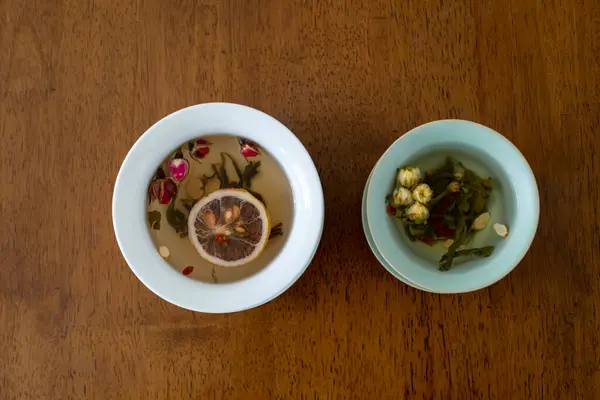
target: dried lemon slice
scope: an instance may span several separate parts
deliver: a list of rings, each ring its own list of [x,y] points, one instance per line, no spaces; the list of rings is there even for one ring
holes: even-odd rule
[[[246,191],[239,189],[222,189],[214,192],[197,202],[191,210],[188,219],[188,231],[190,240],[200,255],[209,262],[224,267],[236,267],[247,263],[255,259],[263,250],[268,240],[270,232],[269,216],[263,203]]]

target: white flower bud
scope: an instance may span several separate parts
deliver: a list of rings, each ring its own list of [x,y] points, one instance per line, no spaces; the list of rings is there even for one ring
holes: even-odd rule
[[[413,167],[402,168],[398,173],[397,178],[397,185],[410,189],[417,185],[420,180],[420,172],[419,168]]]
[[[486,212],[479,215],[473,222],[470,229],[478,231],[484,229],[488,224],[490,220],[491,214]]]
[[[410,191],[407,189],[403,187],[398,187],[400,188],[395,189],[393,193],[393,203],[394,207],[407,206],[413,203],[413,199]]]
[[[425,222],[429,217],[429,211],[422,203],[415,202],[406,210],[405,214],[407,218],[413,221],[418,224]]]
[[[432,198],[433,194],[433,192],[429,186],[427,184],[423,183],[424,184],[420,184],[415,187],[412,193],[413,199],[423,204],[427,204]]]
[[[447,188],[449,192],[457,192],[459,191],[461,186],[459,182],[454,181],[450,183]]]
[[[504,238],[508,236],[508,230],[506,226],[502,224],[496,223],[493,226],[493,228],[498,235]]]

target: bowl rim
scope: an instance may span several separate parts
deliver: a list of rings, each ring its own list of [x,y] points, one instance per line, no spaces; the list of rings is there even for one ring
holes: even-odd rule
[[[224,313],[240,311],[256,307],[274,299],[295,283],[310,264],[319,245],[324,223],[324,196],[318,172],[308,152],[296,136],[282,123],[265,113],[250,107],[231,103],[204,103],[183,108],[164,117],[147,129],[138,139],[128,152],[118,172],[113,193],[112,210],[113,225],[117,243],[128,265],[141,282],[158,296],[171,303],[186,309],[209,313]],[[206,283],[188,278],[179,273],[160,257],[148,231],[147,218],[147,196],[148,184],[157,167],[172,150],[189,140],[212,134],[229,134],[246,138],[257,143],[274,157],[283,169],[291,186],[294,208],[293,222],[286,241],[282,249],[269,264],[253,275],[238,281],[218,284]]]
[[[456,119],[447,119],[434,121],[415,127],[395,141],[384,153],[376,164],[369,185],[367,197],[367,219],[376,247],[389,265],[410,282],[436,293],[462,293],[478,290],[494,284],[510,273],[524,257],[532,243],[536,233],[539,220],[539,193],[534,174],[525,158],[515,145],[497,131],[476,122]],[[515,190],[517,209],[516,214],[523,218],[527,217],[529,222],[525,226],[518,224],[517,230],[511,230],[508,239],[513,246],[504,245],[501,252],[486,260],[484,268],[490,275],[480,274],[481,279],[470,278],[476,282],[467,279],[466,273],[453,275],[419,266],[423,262],[416,262],[416,256],[399,251],[399,247],[391,237],[385,234],[386,229],[374,229],[375,226],[386,226],[381,214],[386,214],[382,204],[386,194],[378,193],[376,188],[387,188],[390,182],[385,182],[386,171],[393,165],[394,172],[401,162],[395,161],[402,158],[395,153],[402,153],[402,147],[409,142],[414,142],[418,135],[430,134],[432,137],[421,136],[421,140],[427,139],[430,144],[457,144],[458,139],[465,140],[468,128],[477,130],[478,135],[486,135],[486,139],[494,143],[494,153],[487,150],[481,145],[482,140],[478,140],[474,145],[490,157],[500,154],[499,148],[510,153],[512,162],[509,167],[500,162],[506,168],[517,169],[520,174],[519,178],[526,182],[525,189],[527,193]],[[440,128],[451,133],[452,137],[440,136]],[[504,256],[501,260],[499,254]]]
[[[391,266],[387,262],[378,250],[374,241],[368,225],[368,219],[366,215],[367,199],[367,190],[373,170],[371,170],[364,188],[361,203],[361,214],[363,233],[371,251],[376,259],[384,268],[384,269],[394,277],[403,283],[415,289],[427,292],[431,292],[429,290],[418,285],[408,280]]]

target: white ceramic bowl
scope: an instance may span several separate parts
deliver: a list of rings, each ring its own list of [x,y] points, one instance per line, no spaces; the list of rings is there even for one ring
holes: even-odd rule
[[[366,195],[366,216],[369,229],[377,249],[387,264],[415,286],[435,293],[457,293],[477,290],[495,283],[510,272],[525,255],[533,240],[537,228],[539,215],[539,195],[534,175],[525,158],[513,144],[500,134],[487,127],[470,121],[454,120],[443,120],[429,123],[418,127],[405,134],[389,147],[375,166],[367,186]],[[398,220],[387,215],[385,208],[385,197],[392,191],[397,168],[407,165],[415,165],[426,171],[439,166],[446,156],[453,156],[481,176],[491,176],[493,180],[493,191],[488,205],[492,218],[487,228],[476,234],[470,248],[495,244],[496,248],[491,257],[457,260],[450,271],[438,271],[437,261],[446,250],[440,246],[434,248],[418,242],[410,242],[398,224]],[[492,225],[496,222],[506,224],[511,232],[505,240],[494,234]]]
[[[162,298],[178,306],[195,311],[215,313],[235,312],[252,308],[268,302],[289,288],[303,273],[311,261],[317,249],[322,233],[324,218],[324,204],[322,188],[317,171],[307,151],[291,131],[271,116],[250,107],[226,103],[209,103],[192,106],[175,112],[160,120],[145,132],[129,151],[118,174],[113,195],[113,222],[117,241],[125,259],[134,273],[149,289]],[[240,281],[219,284],[205,283],[185,277],[173,269],[158,254],[149,234],[146,217],[148,185],[158,166],[173,149],[188,141],[201,136],[224,133],[247,138],[257,143],[278,161],[287,176],[291,186],[294,203],[294,212],[292,226],[284,247],[271,263],[252,276]]]

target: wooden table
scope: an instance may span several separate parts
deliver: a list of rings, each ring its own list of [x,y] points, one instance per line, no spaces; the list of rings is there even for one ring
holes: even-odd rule
[[[419,399],[600,399],[600,78],[600,3],[594,0],[564,1],[515,0],[499,1],[386,0],[252,1],[7,0],[0,2],[0,112],[1,152],[0,399],[291,399],[310,398]],[[129,147],[154,121],[184,106],[211,101],[239,102],[264,110],[290,127],[309,150],[321,175],[326,199],[326,227],[320,248],[306,274],[282,296],[258,309],[230,315],[205,315],[180,309],[156,297],[135,278],[119,252],[111,225],[111,195],[117,170]],[[476,120],[503,133],[517,145],[530,162],[538,180],[542,206],[539,230],[532,248],[516,270],[494,286],[471,294],[442,296],[416,291],[391,277],[373,257],[362,234],[359,211],[362,192],[370,168],[393,140],[414,126],[443,117]]]

